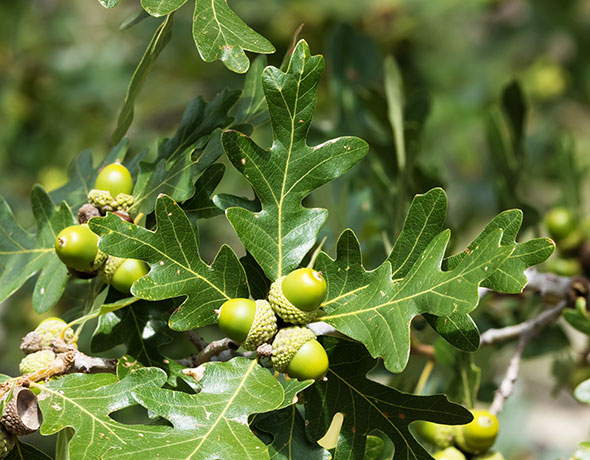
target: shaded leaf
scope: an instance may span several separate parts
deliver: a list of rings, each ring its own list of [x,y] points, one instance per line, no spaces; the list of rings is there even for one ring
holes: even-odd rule
[[[5,460],[52,460],[52,458],[43,452],[31,445],[23,443],[19,441],[11,451],[5,458]]]
[[[262,205],[260,213],[237,207],[226,210],[227,216],[246,248],[258,262],[268,277],[273,280],[297,267],[316,240],[320,228],[327,218],[327,211],[322,209],[309,209],[302,206],[301,201],[314,189],[340,176],[364,157],[368,148],[366,143],[360,139],[351,137],[338,138],[314,147],[307,146],[306,139],[315,106],[317,87],[324,65],[322,56],[311,56],[309,48],[305,41],[300,41],[293,52],[287,73],[275,67],[267,67],[263,73],[263,86],[270,113],[274,139],[273,146],[268,150],[263,150],[248,137],[235,131],[228,131],[223,134],[222,140],[224,148],[233,165],[240,171],[251,184]]]
[[[155,61],[170,40],[172,32],[173,16],[169,15],[158,27],[138,65],[134,72],[128,87],[124,103],[119,115],[116,128],[112,136],[112,140],[115,145],[120,142],[130,126],[134,116],[134,107],[135,101],[139,94]]]
[[[195,193],[191,199],[182,204],[182,208],[187,214],[190,219],[194,222],[202,218],[208,218],[223,214],[223,210],[215,205],[211,197],[213,192],[223,177],[225,166],[220,163],[216,163],[207,168],[195,184]]]
[[[395,60],[392,56],[387,56],[384,63],[384,85],[385,89],[389,120],[394,136],[397,164],[400,171],[405,171],[406,159],[403,116],[403,83],[400,70]]]
[[[148,300],[161,300],[182,296],[186,298],[170,318],[170,325],[173,329],[186,330],[214,323],[217,318],[213,310],[217,308],[226,300],[237,297],[248,297],[248,289],[244,270],[232,250],[227,246],[222,247],[212,264],[208,265],[200,258],[197,228],[190,221],[184,212],[170,197],[162,196],[156,202],[155,216],[157,224],[156,231],[151,231],[123,221],[112,213],[103,218],[95,218],[90,221],[90,227],[101,236],[100,247],[107,253],[121,257],[135,258],[147,261],[151,268],[149,274],[136,281],[132,287],[132,293],[137,297]]]
[[[251,296],[256,299],[262,299],[267,297],[271,283],[264,273],[261,267],[251,255],[248,252],[240,261],[246,273]]]
[[[255,429],[268,433],[272,436],[272,441],[268,447],[270,458],[278,460],[329,460],[331,457],[330,453],[316,443],[312,443],[306,438],[305,429],[305,421],[294,404],[283,409],[259,416],[255,420]]]
[[[323,338],[322,342],[330,358],[330,366],[327,376],[327,381],[319,381],[304,392],[308,435],[314,440],[320,439],[328,429],[334,415],[339,411],[345,415],[334,459],[363,459],[367,435],[374,430],[379,430],[386,434],[395,444],[395,459],[428,459],[432,458],[409,431],[409,424],[418,420],[424,420],[451,425],[468,423],[473,417],[462,407],[449,402],[443,395],[420,396],[403,393],[389,387],[367,380],[366,375],[377,363],[368,356],[361,344],[332,338]]]
[[[564,318],[571,326],[585,334],[590,335],[590,317],[586,315],[577,309],[565,309],[562,314]]]
[[[40,185],[34,185],[31,196],[32,209],[36,222],[36,233],[31,233],[25,230],[16,222],[15,217],[5,199],[0,196],[0,230],[2,234],[0,241],[0,301],[5,300],[24,284],[28,279],[36,274],[40,273],[33,292],[33,305],[36,313],[42,313],[48,310],[60,299],[68,280],[68,274],[65,266],[56,255],[54,247],[56,238],[59,232],[66,227],[76,223],[67,204],[63,203],[57,208],[50,197]]]
[[[248,70],[250,63],[244,51],[250,51],[265,54],[273,53],[275,49],[272,44],[245,24],[229,7],[225,0],[196,0],[193,18],[193,37],[200,55],[205,62],[211,62],[215,60],[221,60],[229,70],[239,73],[244,73]]]
[[[479,350],[480,340],[480,336],[478,327],[469,314],[460,313],[456,313],[443,317],[439,317],[429,314],[424,314],[423,316],[433,328],[439,334],[449,343],[455,347],[466,352],[473,352]]]
[[[231,114],[235,119],[235,123],[243,124],[247,123],[257,127],[269,120],[268,108],[265,100],[262,82],[262,74],[267,64],[266,56],[258,56],[253,62],[249,70],[245,79],[242,95],[232,110]]]
[[[99,0],[100,3],[103,7],[108,8],[113,8],[117,6],[119,4],[120,0]]]

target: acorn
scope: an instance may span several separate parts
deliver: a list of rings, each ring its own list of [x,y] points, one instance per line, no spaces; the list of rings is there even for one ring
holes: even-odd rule
[[[50,364],[55,360],[56,356],[54,352],[46,349],[32,353],[26,356],[21,360],[19,365],[19,369],[22,375],[29,374],[39,371],[46,368]]]
[[[0,460],[6,458],[14,446],[15,444],[14,436],[9,433],[0,425]]]
[[[272,344],[272,350],[271,359],[273,366],[278,372],[285,373],[290,377],[302,380],[312,379],[317,380],[321,379],[327,372],[329,364],[328,357],[324,348],[316,339],[315,335],[309,328],[296,326],[282,329],[278,332]]]
[[[71,328],[66,329],[67,323],[61,319],[56,317],[52,317],[46,319],[40,323],[34,331],[41,338],[41,347],[49,347],[54,339],[60,338],[62,333],[65,329],[63,336],[63,340],[68,344],[73,343],[75,334]]]
[[[440,449],[444,449],[451,446],[453,444],[455,427],[447,425],[426,421],[417,421],[413,425],[419,438],[423,441]]]
[[[99,271],[100,276],[105,283],[110,285],[113,276],[118,267],[123,263],[124,260],[125,259],[113,256],[108,256],[105,262]]]
[[[250,299],[240,298],[234,298],[223,303],[219,310],[218,321],[219,326],[227,337],[237,342],[241,343],[243,349],[253,351],[264,343],[269,341],[277,333],[277,319],[269,303],[265,300],[258,300],[254,301]]]
[[[316,317],[319,312],[319,307],[325,298],[327,290],[326,282],[321,273],[310,268],[302,268],[296,270],[285,276],[281,277],[272,283],[268,297],[274,312],[287,322],[295,324],[306,324],[312,321]]]
[[[470,423],[456,428],[455,435],[455,442],[460,449],[464,452],[472,454],[479,454],[487,451],[493,446],[499,431],[499,423],[497,417],[487,410],[471,410],[474,418]]]

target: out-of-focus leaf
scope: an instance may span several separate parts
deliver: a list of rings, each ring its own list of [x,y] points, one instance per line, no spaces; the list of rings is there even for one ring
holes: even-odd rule
[[[247,26],[229,7],[226,0],[196,0],[193,21],[193,37],[200,55],[205,62],[209,62],[220,59],[228,69],[238,73],[244,73],[248,71],[250,62],[244,51],[250,51],[265,54],[273,53],[276,48],[266,39]]]
[[[590,336],[590,317],[586,315],[577,309],[565,309],[563,312],[563,316],[566,321],[573,327],[578,330]]]
[[[134,107],[135,101],[139,94],[155,61],[170,40],[172,32],[173,16],[171,13],[158,27],[147,48],[138,66],[135,70],[127,90],[126,97],[118,118],[117,125],[112,137],[113,144],[117,144],[120,142],[130,126],[134,116]]]
[[[404,101],[403,100],[403,84],[401,74],[396,62],[392,56],[387,56],[384,63],[384,82],[389,119],[393,133],[396,150],[397,165],[400,171],[404,171],[406,164],[406,157],[404,133],[403,110]]]
[[[269,120],[268,108],[266,104],[262,82],[262,73],[267,63],[266,56],[258,56],[253,62],[247,74],[244,85],[242,95],[230,113],[234,116],[236,124],[242,124],[247,123],[257,127]]]
[[[0,196],[0,231],[3,235],[0,239],[0,301],[5,300],[24,284],[28,279],[36,274],[40,273],[33,292],[33,305],[36,313],[43,313],[50,309],[60,298],[65,288],[68,278],[67,269],[57,256],[54,249],[56,237],[61,230],[75,223],[70,208],[63,202],[58,209],[50,197],[41,186],[35,185],[32,190],[31,199],[33,213],[36,221],[36,233],[30,233],[22,228],[16,221],[11,209],[6,201]]]
[[[103,7],[108,8],[113,8],[117,6],[119,4],[120,0],[99,0],[100,3]]]

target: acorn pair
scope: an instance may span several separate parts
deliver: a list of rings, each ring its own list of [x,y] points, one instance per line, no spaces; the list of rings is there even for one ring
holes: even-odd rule
[[[439,449],[433,456],[436,460],[466,460],[466,454],[473,455],[472,460],[504,460],[502,454],[491,449],[494,444],[499,431],[499,423],[496,416],[486,410],[472,410],[473,419],[469,424],[458,426],[451,426],[425,421],[415,422],[414,427],[419,438],[425,442]]]
[[[288,327],[278,330],[276,314],[287,322],[298,325],[306,324],[317,316],[320,306],[326,295],[326,283],[321,273],[309,268],[302,268],[278,279],[271,285],[268,300],[230,299],[221,306],[218,319],[220,328],[231,339],[241,343],[245,350],[254,350],[259,346],[270,341],[273,337],[271,360],[277,371],[287,373],[290,377],[302,380],[309,379],[318,380],[324,376],[328,367],[327,354],[310,329],[299,326]]]

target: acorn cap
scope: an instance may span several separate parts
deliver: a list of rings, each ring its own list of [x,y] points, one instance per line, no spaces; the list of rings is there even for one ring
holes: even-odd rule
[[[19,369],[22,375],[29,374],[39,371],[46,368],[50,364],[55,360],[56,356],[54,352],[50,350],[45,349],[45,350],[38,351],[30,354],[24,357],[21,361],[19,365]]]
[[[103,280],[107,284],[111,284],[112,279],[113,275],[117,269],[123,262],[125,259],[113,256],[108,256],[102,267],[99,270],[99,274]]]
[[[2,427],[0,425],[0,460],[6,458],[14,446],[15,442],[14,437],[9,433]]]
[[[59,338],[62,332],[67,326],[66,322],[59,318],[48,318],[40,323],[34,331],[41,338],[41,347],[50,347],[52,340]],[[75,334],[71,328],[67,328],[63,338],[66,343],[70,344],[73,342]]]
[[[102,211],[106,208],[114,209],[116,201],[111,195],[109,191],[105,191],[96,189],[92,189],[88,194],[87,198],[89,203],[97,208]]]
[[[119,193],[115,198],[115,201],[113,209],[117,211],[122,211],[126,210],[131,207],[134,203],[134,197],[131,195],[123,193]]]
[[[282,329],[278,332],[272,344],[272,351],[271,360],[274,368],[281,373],[286,372],[288,366],[291,360],[303,345],[307,342],[316,338],[316,335],[309,329],[305,327],[298,327],[296,326]]]
[[[7,403],[4,413],[0,421],[4,426],[8,432],[17,436],[21,436],[32,433],[38,430],[42,422],[42,414],[39,408],[36,395],[30,389],[21,387],[15,390],[11,401]]]
[[[246,350],[254,351],[259,346],[264,343],[269,341],[277,332],[277,319],[268,301],[264,300],[256,300],[256,310],[253,322],[246,338],[241,346]]]
[[[287,322],[294,324],[306,324],[312,321],[317,316],[319,309],[308,312],[301,310],[291,303],[282,292],[282,283],[285,277],[284,275],[272,283],[268,297],[271,306],[277,315]]]

